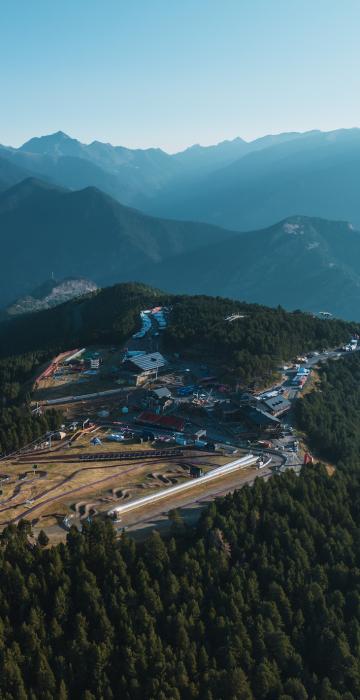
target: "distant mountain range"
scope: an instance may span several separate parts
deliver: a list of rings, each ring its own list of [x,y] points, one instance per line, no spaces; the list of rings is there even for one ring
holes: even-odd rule
[[[11,167],[8,185],[14,184],[14,167],[33,175],[70,189],[80,189],[90,186],[97,187],[127,205],[137,205],[146,202],[167,186],[169,182],[173,182],[176,188],[178,182],[192,177],[193,173],[199,176],[216,168],[226,165],[247,152],[249,147],[243,139],[237,139],[207,148],[195,146],[181,153],[172,156],[159,149],[129,149],[95,141],[87,146],[61,132],[50,135],[31,139],[18,149],[0,146],[0,157],[8,162]],[[18,181],[24,178],[20,172]]]
[[[61,132],[31,139],[18,149],[0,145],[0,189],[4,190],[31,175],[66,188],[76,190],[92,186],[102,190],[123,204],[133,206],[156,216],[207,222],[235,230],[246,230],[269,226],[289,216],[302,215],[349,221],[360,228],[360,199],[358,193],[360,170],[360,129],[348,129],[324,133],[319,131],[286,133],[262,138],[247,142],[240,138],[207,147],[196,145],[172,156],[159,149],[131,149],[95,141],[87,146]]]
[[[211,173],[196,182],[174,188],[169,187],[156,195],[148,207],[152,213],[187,219],[200,220],[235,229],[246,230],[268,226],[288,216],[301,215],[348,221],[360,229],[360,200],[359,193],[360,171],[360,128],[327,133],[310,132],[283,142],[277,141],[259,151],[252,151],[228,165]]]
[[[121,281],[139,280],[170,292],[214,294],[291,309],[299,308],[311,311],[325,310],[348,319],[360,320],[360,233],[351,224],[301,216],[290,217],[266,229],[239,233],[206,224],[158,219],[122,205],[94,187],[72,192],[34,179],[27,179],[0,194],[0,237],[2,254],[0,260],[0,302],[4,307],[20,297],[33,296],[32,290],[52,273],[57,280],[66,277],[93,280],[96,285],[104,286]]]
[[[118,282],[139,280],[169,291],[226,295],[237,299],[311,310],[326,310],[345,318],[360,319],[360,199],[358,191],[360,179],[360,129],[329,132],[287,133],[246,142],[240,138],[207,147],[195,146],[172,156],[158,149],[130,149],[97,142],[85,145],[61,132],[32,139],[19,148],[0,147],[0,306],[16,309],[36,308],[53,301],[34,299],[32,291],[52,275],[59,280],[66,278],[93,280],[95,285],[104,286]],[[129,202],[153,214],[147,214],[128,206]]]

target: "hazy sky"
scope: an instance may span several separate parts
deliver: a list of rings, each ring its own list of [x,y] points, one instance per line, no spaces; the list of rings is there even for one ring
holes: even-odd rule
[[[317,128],[325,130],[343,127],[360,126],[360,0],[3,0],[0,4],[0,143],[19,145],[31,136],[62,130],[87,143],[95,139],[133,147],[159,146],[173,152],[193,143],[209,144],[237,136],[251,139],[266,133]]]

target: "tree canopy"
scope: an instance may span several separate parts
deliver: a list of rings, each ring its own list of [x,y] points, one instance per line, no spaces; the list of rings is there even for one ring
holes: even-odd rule
[[[347,462],[358,463],[360,451],[360,353],[353,353],[338,360],[325,363],[320,371],[320,384],[317,389],[304,396],[296,405],[296,415],[299,426],[305,430],[311,444],[322,457],[334,462]]]
[[[173,307],[165,339],[168,348],[180,352],[189,358],[202,358],[214,365],[229,378],[246,385],[256,382],[262,383],[272,378],[279,364],[299,354],[312,350],[334,347],[348,339],[357,326],[338,320],[323,320],[301,312],[288,312],[281,308],[271,308],[258,305],[237,302],[217,297],[207,297],[203,296],[191,297],[182,296],[173,299]],[[234,315],[239,317],[231,321],[226,319]]]
[[[359,475],[357,471],[340,472],[330,478],[322,467],[306,467],[299,478],[293,473],[262,480],[210,505],[195,531],[183,531],[164,541],[156,531],[141,545],[124,536],[117,544],[113,524],[108,521],[85,524],[81,534],[73,527],[65,544],[47,549],[45,537],[36,545],[29,544],[29,525],[24,521],[3,531],[0,548],[0,696],[6,700],[16,697],[34,699],[73,698],[190,699],[283,700],[294,699],[355,700],[360,696],[360,547]]]
[[[29,400],[35,375],[43,363],[49,360],[49,351],[39,351],[20,355],[16,355],[5,358],[0,358],[0,395],[1,399],[0,412],[0,455],[8,454],[42,436],[48,431],[57,429],[61,422],[61,413],[51,410],[42,415],[33,414],[30,409]]]

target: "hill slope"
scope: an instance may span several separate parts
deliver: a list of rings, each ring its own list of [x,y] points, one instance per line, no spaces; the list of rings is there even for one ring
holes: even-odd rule
[[[275,367],[281,357],[287,358],[304,351],[318,347],[333,346],[348,339],[350,333],[359,327],[339,320],[321,320],[300,312],[289,313],[280,308],[273,309],[263,306],[238,302],[230,299],[201,296],[170,295],[142,284],[123,283],[103,289],[48,310],[22,316],[0,323],[0,346],[2,355],[39,351],[57,348],[66,349],[91,343],[124,343],[139,325],[139,311],[150,306],[166,304],[172,307],[168,326],[164,336],[165,348],[169,351],[179,351],[185,356],[211,357],[218,367],[227,366],[230,371],[238,371],[242,377],[247,370],[249,378]],[[233,323],[226,321],[227,317],[237,313],[241,313],[241,319]]]
[[[47,309],[56,306],[74,298],[96,291],[97,285],[89,280],[81,278],[67,278],[61,281],[52,279],[48,280],[35,289],[28,295],[21,297],[16,300],[5,309],[4,314],[5,318]]]
[[[27,169],[23,168],[8,160],[7,158],[1,157],[1,151],[0,154],[0,192],[4,191],[9,188],[13,186],[30,176],[32,174]]]
[[[139,311],[148,305],[162,303],[166,297],[160,291],[141,284],[123,283],[93,292],[49,309],[22,315],[0,322],[0,356],[52,350],[58,348],[70,348],[79,344],[88,344],[92,342],[124,342],[135,330],[139,323]]]
[[[123,206],[95,188],[72,192],[29,178],[0,195],[0,239],[2,254],[0,262],[0,299],[2,304],[10,303],[14,298],[24,295],[53,273],[56,278],[70,277],[86,277],[102,285],[133,279],[141,265],[146,266],[187,250],[193,250],[203,245],[220,240],[230,233],[205,224],[196,224],[155,219]]]
[[[0,300],[4,305],[28,294],[52,273],[58,279],[66,277],[90,279],[102,287],[120,281],[140,280],[171,292],[215,294],[292,309],[297,308],[313,311],[325,310],[348,319],[360,320],[360,233],[346,223],[303,217],[291,217],[267,229],[245,233],[236,233],[206,224],[156,219],[126,207],[94,188],[73,192],[29,178],[0,195],[0,238],[2,249],[0,264]]]
[[[267,229],[236,235],[219,243],[205,247],[195,255],[183,254],[154,267],[140,270],[139,278],[173,292],[216,294],[275,306],[280,304],[289,309],[299,308],[311,311],[327,310],[336,315],[349,319],[360,320],[360,233],[348,224],[304,217],[292,217]]]

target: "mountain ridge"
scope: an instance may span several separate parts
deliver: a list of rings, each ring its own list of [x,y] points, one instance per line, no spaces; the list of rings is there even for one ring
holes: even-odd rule
[[[305,216],[317,216],[330,219],[346,219],[360,227],[360,208],[356,185],[360,175],[360,129],[355,128],[324,132],[313,131],[287,141],[270,145],[266,148],[248,153],[241,158],[199,180],[195,189],[193,183],[176,189],[170,187],[151,199],[146,207],[154,214],[160,211],[163,216],[169,215],[179,218],[189,218],[209,222],[236,230],[247,230],[268,226],[298,211]]]
[[[30,178],[0,194],[0,231],[3,256],[0,262],[0,299],[5,305],[20,297],[31,295],[31,290],[53,273],[56,278],[70,277],[91,279],[99,286],[139,280],[170,292],[216,294],[242,300],[283,306],[288,309],[301,308],[313,312],[323,309],[348,319],[360,319],[360,277],[356,264],[360,257],[360,232],[349,223],[299,215],[286,218],[270,227],[251,231],[236,232],[207,224],[155,218],[121,204],[93,186],[79,191],[67,190]]]
[[[96,141],[85,144],[59,130],[53,134],[31,138],[18,148],[0,146],[0,155],[21,167],[25,167],[31,173],[69,188],[78,189],[94,184],[123,203],[142,208],[168,186],[172,183],[175,189],[185,180],[196,180],[209,173],[234,161],[252,150],[262,149],[273,143],[300,137],[298,133],[270,135],[249,142],[239,137],[208,146],[195,145],[171,155],[159,148],[133,149]]]
[[[53,272],[56,278],[69,277],[85,277],[102,286],[120,281],[133,280],[140,264],[151,264],[186,250],[190,251],[231,234],[222,229],[206,224],[187,222],[179,222],[152,217],[132,208],[124,206],[95,187],[88,187],[78,191],[67,190],[30,178],[0,194],[0,237],[3,255],[0,261],[0,297],[2,304],[12,303],[13,299],[27,294]]]
[[[313,312],[327,310],[334,315],[349,319],[360,320],[360,276],[357,270],[357,262],[360,258],[360,232],[346,222],[299,216],[288,217],[269,228],[236,234],[219,243],[214,243],[199,251],[196,257],[185,253],[157,264],[151,269],[139,269],[140,278],[151,284],[155,283],[171,292],[178,293],[219,295],[274,306],[281,304],[284,308],[292,310],[297,308]],[[186,279],[177,274],[177,270],[186,270]],[[348,239],[344,242],[344,236],[348,234]]]
[[[347,219],[360,228],[360,206],[356,184],[360,176],[360,129],[356,127],[326,132],[316,131],[270,134],[248,142],[238,137],[210,146],[195,145],[171,155],[160,149],[131,149],[95,141],[86,145],[62,132],[30,139],[19,148],[0,146],[0,191],[31,174],[73,191],[94,185],[121,203],[141,210],[152,216],[181,220],[201,221],[234,230],[250,230],[268,226],[296,212],[309,216],[317,216],[330,219]],[[17,166],[21,172],[13,171]]]

